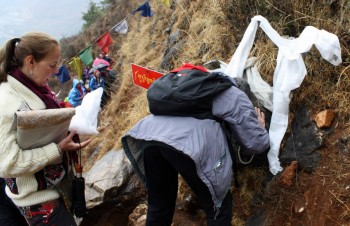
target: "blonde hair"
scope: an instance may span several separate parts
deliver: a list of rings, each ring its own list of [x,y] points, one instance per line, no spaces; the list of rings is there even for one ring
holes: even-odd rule
[[[36,32],[28,33],[20,38],[15,38],[8,41],[5,45],[0,51],[0,83],[7,81],[7,75],[12,69],[16,68],[20,68],[24,65],[24,60],[27,56],[32,55],[35,61],[39,62],[55,47],[59,45],[58,41],[50,36],[44,33]]]

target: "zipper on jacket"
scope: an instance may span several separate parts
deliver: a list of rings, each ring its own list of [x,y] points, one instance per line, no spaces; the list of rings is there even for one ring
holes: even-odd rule
[[[224,155],[220,157],[220,158],[215,165],[213,169],[216,173],[217,172],[219,171],[217,170],[221,168],[223,164],[222,165],[223,160],[226,156],[226,152]]]
[[[214,219],[215,221],[217,217],[220,213],[220,207],[216,207],[214,204],[214,210],[215,214]]]
[[[214,219],[215,221],[217,217],[220,213],[221,207],[223,200],[220,201],[222,202],[215,204],[214,205],[213,209],[215,213],[214,217]],[[226,192],[230,192],[230,183],[225,190],[226,191],[225,195],[226,194],[228,193]]]

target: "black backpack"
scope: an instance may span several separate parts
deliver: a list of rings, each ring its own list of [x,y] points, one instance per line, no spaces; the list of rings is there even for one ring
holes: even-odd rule
[[[193,69],[191,70],[185,69],[178,72],[170,73],[167,74],[154,81],[149,88],[147,92],[147,96],[150,112],[155,115],[191,116],[200,119],[213,119],[212,110],[212,106],[213,98],[218,94],[234,85],[232,81],[221,73],[211,73]]]
[[[224,121],[213,117],[212,106],[214,97],[230,87],[235,86],[235,83],[222,73],[218,72],[212,73],[194,69],[185,69],[178,72],[167,73],[153,82],[147,92],[147,96],[150,112],[155,115],[189,116],[199,119],[213,119],[219,122],[225,133],[228,143],[233,163],[235,186],[238,188],[236,160],[235,155],[231,141],[231,133]]]

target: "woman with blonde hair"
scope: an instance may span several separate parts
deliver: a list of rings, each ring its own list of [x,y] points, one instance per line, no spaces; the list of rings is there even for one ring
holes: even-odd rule
[[[15,112],[21,110],[30,110],[51,109],[60,107],[54,98],[47,84],[53,75],[58,72],[57,68],[61,55],[58,41],[43,33],[28,33],[22,37],[9,40],[0,51],[0,107],[1,111],[0,116],[1,127],[0,132],[0,176],[5,178],[7,195],[19,209],[29,225],[50,225],[63,226],[76,225],[73,217],[64,204],[56,187],[67,175],[68,171],[66,159],[67,153],[85,147],[91,140],[79,144],[72,141],[75,131],[58,143],[50,143],[44,146],[26,150],[22,150],[17,143],[16,134],[12,129]]]

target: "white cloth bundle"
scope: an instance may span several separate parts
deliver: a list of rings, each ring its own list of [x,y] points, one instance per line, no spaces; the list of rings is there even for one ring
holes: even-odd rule
[[[260,26],[267,35],[279,48],[277,59],[277,63],[273,78],[273,102],[272,117],[269,130],[270,142],[270,149],[268,154],[269,166],[271,173],[275,175],[282,170],[279,159],[279,152],[280,144],[286,131],[288,124],[288,118],[290,98],[290,94],[291,90],[298,88],[301,84],[307,72],[303,59],[301,54],[309,51],[314,44],[321,54],[322,57],[334,65],[338,65],[342,62],[341,57],[341,51],[339,41],[337,36],[324,30],[320,30],[311,26],[307,26],[298,38],[294,39],[287,39],[282,37],[275,31],[264,17],[255,15],[252,19],[241,41],[230,62],[225,69],[224,73],[232,77],[242,77],[245,67],[247,59],[253,44],[258,26]],[[254,87],[254,84],[251,84],[248,79],[249,86]]]

